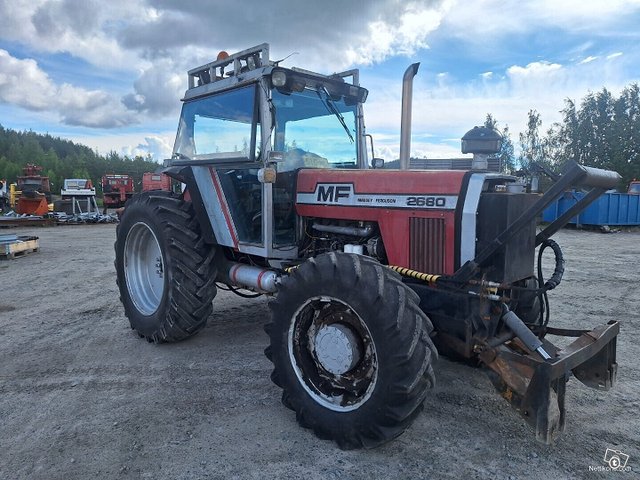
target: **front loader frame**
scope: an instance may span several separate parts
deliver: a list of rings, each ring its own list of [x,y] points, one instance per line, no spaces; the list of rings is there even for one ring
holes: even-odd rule
[[[538,339],[519,318],[515,317],[521,328],[497,328],[500,323],[506,324],[506,314],[498,315],[491,305],[499,306],[504,300],[496,294],[499,289],[508,290],[511,286],[486,282],[481,272],[491,258],[539,215],[567,189],[579,187],[590,189],[582,200],[536,235],[536,246],[540,246],[605,191],[616,186],[621,178],[617,173],[571,163],[557,182],[531,206],[527,209],[472,260],[468,261],[450,278],[440,277],[429,286],[413,282],[409,283],[421,297],[421,306],[431,317],[438,328],[437,342],[440,347],[467,358],[477,357],[490,368],[492,381],[498,390],[536,431],[536,440],[550,444],[565,428],[565,385],[572,374],[586,386],[607,391],[615,383],[617,370],[616,355],[616,338],[621,326],[616,320],[589,330],[572,330],[540,326]],[[451,319],[442,308],[458,296],[475,295],[465,301],[460,297],[454,302],[467,313]],[[564,348],[558,348],[544,336],[577,337],[574,342]],[[470,312],[485,312],[484,317],[491,327],[479,332]],[[540,347],[540,351],[531,347],[532,342]]]
[[[617,370],[616,355],[616,337],[619,332],[619,323],[615,320],[589,331],[548,328],[547,332],[553,335],[578,338],[564,349],[559,349],[545,339],[544,344],[546,351],[551,353],[555,357],[546,361],[537,355],[528,354],[523,346],[516,340],[512,340],[513,346],[500,345],[495,347],[488,347],[481,352],[479,357],[495,374],[489,376],[499,391],[536,431],[536,440],[549,444],[565,429],[565,386],[572,374],[585,385],[602,390],[609,390],[615,382]]]

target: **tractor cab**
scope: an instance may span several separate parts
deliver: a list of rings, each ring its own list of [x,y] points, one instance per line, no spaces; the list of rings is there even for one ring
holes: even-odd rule
[[[169,173],[178,174],[182,167],[190,166],[199,191],[210,191],[211,182],[218,195],[212,199],[202,199],[207,208],[216,241],[246,253],[256,254],[264,257],[293,258],[297,256],[294,186],[299,168],[350,169],[367,167],[362,107],[368,92],[358,85],[358,70],[352,70],[327,76],[299,69],[286,69],[269,60],[269,46],[264,44],[232,55],[221,52],[217,60],[189,71],[189,88],[185,94],[172,159],[167,162]],[[222,209],[224,222],[213,219]]]

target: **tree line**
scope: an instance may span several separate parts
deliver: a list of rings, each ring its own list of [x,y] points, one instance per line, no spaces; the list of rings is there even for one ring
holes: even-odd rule
[[[566,99],[562,112],[562,120],[553,124],[545,131],[541,131],[542,123],[541,115],[535,109],[529,110],[526,130],[519,134],[519,153],[516,157],[514,147],[507,125],[501,130],[504,140],[501,152],[498,154],[507,170],[513,172],[519,169],[528,170],[533,161],[557,173],[562,173],[567,163],[572,161],[589,166],[617,171],[622,177],[620,189],[625,190],[630,181],[640,178],[640,87],[635,83],[625,87],[617,98],[605,87],[599,92],[587,94],[578,106],[572,99]],[[492,115],[488,114],[484,126],[496,128],[498,123]]]
[[[0,179],[5,179],[10,183],[16,182],[16,177],[22,175],[23,167],[30,163],[42,167],[42,175],[49,177],[52,193],[59,193],[65,178],[87,178],[92,180],[98,194],[102,194],[100,182],[103,175],[110,173],[131,175],[139,191],[143,173],[155,171],[159,166],[150,156],[145,157],[137,156],[133,158],[122,156],[113,151],[102,156],[86,146],[46,134],[39,134],[32,131],[17,131],[5,128],[0,125]]]

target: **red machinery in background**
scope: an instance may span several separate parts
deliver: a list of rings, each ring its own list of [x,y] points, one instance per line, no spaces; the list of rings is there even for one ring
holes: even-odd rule
[[[20,214],[37,215],[46,215],[48,212],[48,204],[51,199],[50,186],[49,177],[40,175],[42,167],[32,164],[27,164],[23,169],[23,175],[16,178],[17,189],[21,192],[16,204],[16,212]]]
[[[134,186],[133,179],[130,175],[110,174],[105,174],[101,180],[103,192],[103,208],[105,212],[107,208],[116,208],[123,207],[128,199],[134,195]]]
[[[142,187],[142,192],[156,190],[171,191],[172,189],[171,178],[163,173],[156,173],[148,172],[143,174]]]

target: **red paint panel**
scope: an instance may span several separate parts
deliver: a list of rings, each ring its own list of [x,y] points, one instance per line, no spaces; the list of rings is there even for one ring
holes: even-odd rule
[[[462,180],[466,172],[462,171],[430,171],[408,170],[379,170],[303,169],[298,172],[297,187],[297,192],[313,192],[317,183],[353,183],[357,193],[389,193],[408,194],[412,193],[421,194],[458,194],[461,188]]]
[[[298,204],[296,208],[299,215],[309,217],[370,221],[378,223],[390,264],[412,268],[412,264],[416,266],[424,266],[428,273],[452,274],[454,270],[455,210],[365,207],[357,206],[320,205]],[[298,173],[297,192],[302,193],[314,192],[318,183],[352,183],[356,194],[408,194],[427,195],[432,194],[459,195],[465,171],[359,170],[325,170],[303,169]],[[419,243],[411,243],[411,222],[421,226],[422,231],[419,236],[417,231],[413,239]],[[429,242],[436,246],[435,251],[429,248]],[[412,247],[415,255],[412,263],[411,254]],[[426,253],[418,254],[421,249],[427,249]],[[419,255],[423,256],[417,264]]]
[[[445,269],[444,265],[445,261],[445,222],[444,218],[424,218],[414,217],[410,219],[410,268],[423,273],[440,274],[444,273]]]

